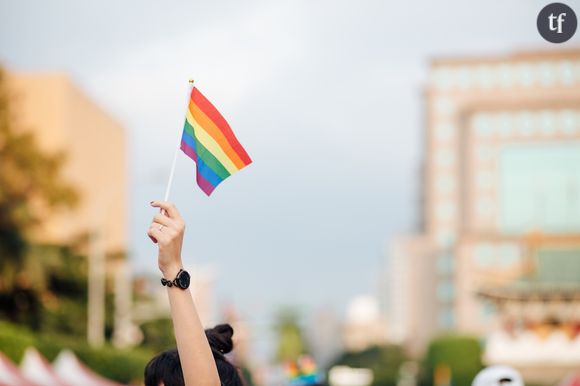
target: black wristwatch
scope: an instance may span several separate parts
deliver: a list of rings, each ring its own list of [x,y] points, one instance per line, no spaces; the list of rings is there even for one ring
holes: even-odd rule
[[[161,280],[162,285],[165,286],[170,287],[175,286],[182,289],[186,289],[189,287],[190,283],[190,274],[186,271],[182,269],[180,269],[175,278],[176,279],[170,280],[163,278]]]

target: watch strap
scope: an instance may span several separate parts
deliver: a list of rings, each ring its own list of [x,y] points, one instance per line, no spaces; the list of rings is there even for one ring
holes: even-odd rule
[[[180,269],[173,280],[169,280],[164,278],[161,278],[161,284],[164,286],[170,287],[175,286],[179,288],[182,288],[178,285],[178,281],[177,280],[179,276],[184,270],[182,269]]]

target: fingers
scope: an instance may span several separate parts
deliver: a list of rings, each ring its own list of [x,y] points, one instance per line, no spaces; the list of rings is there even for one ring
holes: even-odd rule
[[[175,226],[174,221],[164,214],[162,213],[157,213],[153,218],[153,222],[168,227]]]
[[[150,226],[147,233],[153,242],[157,243],[166,241],[168,242],[172,240],[175,236],[183,232],[181,225],[176,225],[172,223],[168,225],[155,221],[153,221]]]
[[[185,228],[185,224],[178,211],[172,203],[160,201],[152,201],[151,206],[158,208],[160,208],[160,212],[154,216],[151,224],[147,233],[150,238],[154,243],[158,243],[164,245],[170,242],[174,238],[180,234],[182,238]]]
[[[160,229],[160,224],[156,224],[154,221],[149,228],[147,233],[150,238],[154,243],[158,243],[158,242],[163,235]]]
[[[162,209],[162,211],[164,210],[168,217],[172,218],[173,219],[181,219],[181,217],[177,209],[174,204],[168,202],[160,201],[151,201],[151,206]]]

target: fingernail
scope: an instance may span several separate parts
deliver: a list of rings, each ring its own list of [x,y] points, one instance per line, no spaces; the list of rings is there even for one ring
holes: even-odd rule
[[[153,205],[154,203],[154,201],[150,201],[150,204]]]

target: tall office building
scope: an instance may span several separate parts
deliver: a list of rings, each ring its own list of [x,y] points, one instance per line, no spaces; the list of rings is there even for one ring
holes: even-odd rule
[[[532,52],[493,57],[433,60],[425,94],[426,104],[423,233],[417,236],[425,250],[419,254],[424,259],[434,259],[432,272],[434,300],[432,333],[453,330],[487,337],[492,344],[499,333],[505,341],[487,346],[486,359],[491,362],[505,359],[523,369],[546,363],[541,353],[552,334],[563,333],[566,338],[559,348],[579,343],[580,306],[580,50]],[[580,351],[574,348],[553,360],[555,367],[580,364]],[[397,249],[395,260],[413,270],[409,257],[417,253],[415,248]],[[506,357],[492,350],[510,346],[519,348]],[[421,301],[407,293],[408,302]],[[425,285],[410,278],[412,285]]]
[[[16,129],[33,133],[40,149],[49,154],[63,154],[66,158],[61,172],[64,180],[75,188],[80,198],[79,204],[72,210],[56,210],[42,216],[43,220],[31,235],[36,242],[49,244],[70,245],[81,239],[89,239],[86,253],[89,257],[88,287],[88,342],[97,346],[104,344],[106,276],[114,276],[115,288],[115,343],[123,347],[134,343],[135,330],[131,323],[131,290],[125,256],[127,245],[127,155],[124,129],[112,118],[95,104],[64,75],[8,73],[7,82],[11,100],[14,123]]]
[[[80,235],[97,231],[103,239],[105,251],[109,253],[125,252],[127,244],[127,152],[124,128],[108,114],[101,109],[80,90],[65,75],[49,74],[8,73],[8,80],[14,108],[14,116],[19,129],[33,132],[41,150],[50,153],[64,153],[66,159],[62,172],[63,177],[76,188],[80,196],[80,203],[73,211],[62,211],[51,214],[37,231],[35,236],[39,241],[53,243],[69,243]]]

